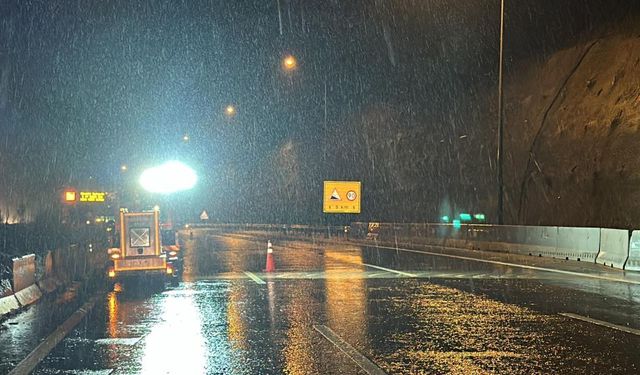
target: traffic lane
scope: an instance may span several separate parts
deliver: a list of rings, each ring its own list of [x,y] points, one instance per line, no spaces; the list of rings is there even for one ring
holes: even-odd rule
[[[128,290],[122,293],[110,293],[88,318],[52,351],[36,370],[36,374],[62,373],[66,371],[86,371],[125,374],[137,373],[146,374],[168,373],[173,374],[273,374],[288,373],[292,374],[341,373],[360,374],[364,373],[355,363],[313,329],[322,301],[314,295],[314,288],[300,284],[272,283],[260,286],[249,280],[206,280],[193,283],[182,283],[179,287],[153,294]]]
[[[352,242],[337,237],[333,240],[309,238],[305,241],[315,244],[335,244],[339,243],[369,247],[376,247],[382,250],[389,250],[406,253],[417,252],[427,255],[435,255],[452,258],[473,258],[496,263],[511,263],[532,268],[550,268],[564,271],[568,274],[576,273],[587,274],[597,278],[614,279],[623,279],[628,282],[640,285],[640,273],[632,272],[626,272],[609,267],[605,267],[588,261],[578,261],[555,258],[522,255],[511,253],[481,251],[430,245],[397,242],[395,245],[371,240],[356,240]],[[292,237],[278,233],[258,232],[240,232],[225,235],[248,239],[269,238],[276,240],[291,240]]]
[[[371,341],[387,343],[376,347],[369,353],[390,372],[413,372],[424,371],[428,373],[617,373],[622,374],[636,372],[640,364],[635,348],[640,342],[640,338],[581,322],[576,322],[558,315],[541,313],[532,308],[499,301],[481,294],[472,293],[453,287],[418,279],[398,280],[370,279],[368,300],[375,301],[367,312],[372,323],[379,321],[384,322],[371,330]],[[384,327],[391,327],[392,334],[384,333]],[[500,279],[496,285],[500,289]]]
[[[388,373],[598,373],[619,374],[637,371],[639,364],[635,349],[640,342],[638,337],[566,318],[555,314],[544,314],[531,307],[500,301],[482,293],[464,291],[456,285],[444,285],[423,279],[407,278],[375,278],[343,279],[329,275],[322,279],[272,280],[262,285],[249,280],[214,280],[185,283],[177,288],[151,295],[130,297],[126,294],[110,294],[102,307],[102,313],[97,312],[49,355],[35,373],[46,374],[67,370],[112,371],[116,374],[135,373],[286,373],[295,374],[328,373],[361,373],[361,369],[337,347],[319,333],[316,327],[324,326]],[[502,289],[504,280],[493,280],[497,284],[486,289]]]
[[[430,281],[439,285],[451,287],[477,295],[482,295],[501,302],[523,306],[548,314],[573,313],[625,327],[640,329],[640,304],[629,299],[617,298],[601,293],[602,289],[606,290],[611,286],[604,286],[594,292],[587,292],[574,288],[566,288],[563,282],[555,282],[555,280],[542,280],[475,278],[459,279],[447,278],[445,279],[431,279]],[[629,294],[635,295],[637,291],[628,290]],[[638,289],[628,285],[626,289]]]
[[[232,236],[204,235],[196,237],[193,241],[185,241],[183,247],[184,255],[185,273],[188,279],[228,273],[261,272],[266,268],[267,241]],[[298,272],[323,270],[327,268],[358,269],[358,264],[353,262],[354,259],[359,259],[360,247],[346,244],[333,245],[308,243],[304,241],[273,241],[273,255],[275,259],[277,270],[281,272]]]
[[[59,295],[46,295],[35,304],[30,306],[24,311],[15,316],[8,319],[2,323],[5,329],[0,329],[0,374],[6,373],[14,367],[38,345],[43,337],[49,334],[73,312],[79,307],[82,301],[77,294],[76,289],[71,288]]]
[[[373,270],[372,266],[378,266],[417,275],[421,277],[446,278],[492,278],[533,279],[540,280],[546,284],[598,294],[608,298],[616,298],[640,304],[640,284],[619,282],[603,273],[602,278],[582,277],[561,271],[555,273],[552,267],[546,271],[539,269],[501,264],[504,260],[492,260],[488,253],[475,254],[479,256],[487,255],[487,259],[474,260],[462,259],[395,249],[339,243],[332,244],[307,242],[300,240],[275,240],[274,253],[278,271],[321,271],[327,269],[360,270],[364,269]],[[247,248],[258,249],[252,253],[244,251],[242,247],[219,247],[231,251],[240,251],[247,261],[243,264],[236,264],[235,268],[248,267],[253,273],[263,270],[267,251],[260,251],[260,240],[231,239],[236,245],[243,244]],[[536,260],[537,267],[542,268],[546,265],[553,266],[556,260],[542,258]],[[225,263],[236,257],[218,252],[215,262]]]
[[[281,278],[318,277],[358,277],[358,273],[377,271],[378,267],[433,280],[436,284],[446,280],[462,280],[459,286],[476,285],[499,285],[485,291],[465,289],[475,293],[486,293],[499,300],[524,306],[532,306],[546,313],[576,313],[624,326],[640,329],[640,286],[605,280],[579,277],[565,274],[493,263],[447,257],[390,249],[343,244],[311,243],[299,240],[277,241],[274,253],[279,267],[275,277]],[[236,244],[259,244],[260,241],[245,240]],[[257,252],[258,262],[264,262],[264,254]],[[293,273],[289,270],[306,271],[308,275]],[[503,282],[491,282],[501,278]],[[370,277],[369,272],[361,277]],[[315,274],[308,271],[322,271]]]
[[[533,305],[547,313],[574,312],[616,324],[640,329],[640,285],[615,281],[607,279],[597,279],[556,272],[552,269],[545,271],[493,263],[462,259],[373,247],[363,247],[362,252],[363,262],[413,273],[418,277],[432,279],[436,284],[451,280],[459,286],[475,293],[485,293],[506,302],[520,304],[526,306]],[[501,285],[490,293],[472,287],[484,285]]]

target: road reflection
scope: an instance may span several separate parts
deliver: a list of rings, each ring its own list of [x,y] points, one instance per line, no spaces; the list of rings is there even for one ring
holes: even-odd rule
[[[206,374],[207,352],[203,335],[201,330],[202,324],[202,318],[199,311],[194,302],[194,290],[186,289],[172,293],[167,293],[162,303],[159,322],[153,326],[144,341],[144,352],[142,358],[142,374]]]
[[[301,281],[310,285],[295,288],[295,289],[283,283],[276,284],[276,290],[282,286],[288,290],[282,291],[292,297],[284,299],[281,313],[288,324],[288,328],[285,333],[284,346],[282,350],[282,355],[284,360],[283,369],[285,373],[292,374],[316,374],[320,372],[316,365],[314,358],[319,358],[314,354],[312,336],[310,333],[310,328],[313,323],[314,308],[317,304],[313,294],[313,288],[309,280]]]
[[[324,254],[325,266],[326,311],[328,326],[340,334],[353,345],[368,347],[367,342],[367,294],[365,268],[362,257],[362,250],[358,247],[327,247]],[[344,278],[339,275],[346,271],[362,271],[362,276],[358,278]]]

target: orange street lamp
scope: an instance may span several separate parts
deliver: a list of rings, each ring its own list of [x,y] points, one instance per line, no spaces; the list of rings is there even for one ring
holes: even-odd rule
[[[288,55],[283,59],[282,64],[284,70],[288,71],[292,71],[296,69],[297,67],[297,61],[295,57],[291,55]]]

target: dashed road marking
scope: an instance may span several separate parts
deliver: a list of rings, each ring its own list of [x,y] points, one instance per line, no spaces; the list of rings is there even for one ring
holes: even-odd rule
[[[640,336],[640,330],[611,323],[604,321],[591,318],[576,314],[572,313],[560,313],[559,315],[586,322],[605,327],[639,336]]]
[[[345,341],[328,327],[323,325],[314,325],[313,328],[344,353],[369,375],[385,375],[386,373],[381,369],[377,365],[362,354]]]
[[[244,274],[250,278],[258,284],[266,284],[266,282],[251,272],[247,271],[245,271]]]
[[[383,267],[369,264],[365,263],[363,263],[363,265],[369,267],[374,268],[388,272],[395,273],[402,276],[411,277],[417,277],[417,275],[410,273],[399,271]]]

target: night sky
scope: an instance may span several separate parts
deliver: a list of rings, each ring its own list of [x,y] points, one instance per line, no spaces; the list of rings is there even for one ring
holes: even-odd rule
[[[495,146],[495,98],[498,62],[499,0],[454,2],[438,0],[394,1],[355,0],[139,1],[31,1],[3,0],[0,6],[0,210],[11,212],[23,201],[32,215],[54,203],[61,187],[74,186],[110,190],[130,184],[143,169],[169,159],[182,160],[196,168],[201,179],[195,191],[179,198],[191,213],[206,208],[222,221],[321,222],[321,189],[323,179],[362,179],[367,199],[361,219],[429,221],[445,197],[478,210],[492,210],[488,195],[493,194]],[[529,4],[507,1],[506,63],[508,80],[524,63],[543,60],[553,52],[600,33],[638,7],[635,1],[545,1]],[[289,54],[297,57],[297,69],[289,73],[282,68],[282,59]],[[227,105],[234,105],[238,113],[230,118],[223,113]],[[126,174],[119,172],[122,163],[130,167]]]

